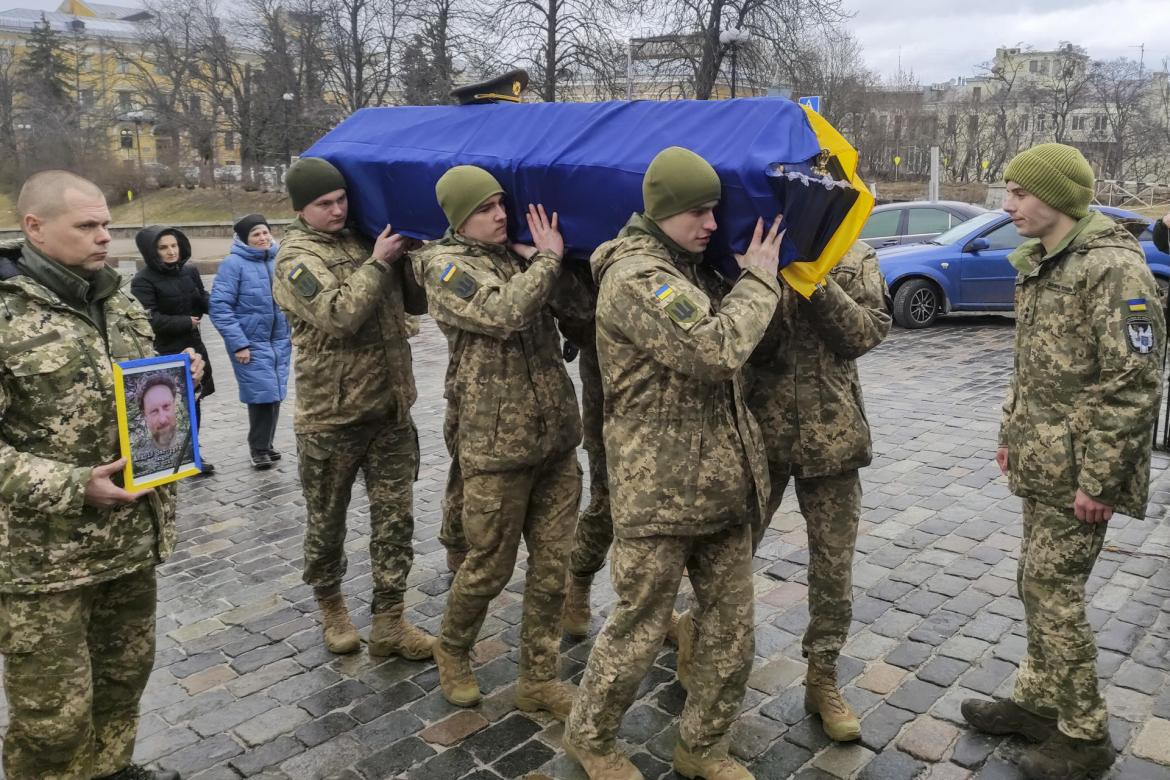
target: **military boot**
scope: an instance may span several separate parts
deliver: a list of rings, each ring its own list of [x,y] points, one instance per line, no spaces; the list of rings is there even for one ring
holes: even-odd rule
[[[564,602],[562,621],[564,632],[574,638],[585,638],[588,634],[591,621],[590,600],[590,592],[593,576],[579,577],[570,575]]]
[[[615,751],[607,753],[594,753],[585,747],[574,744],[566,736],[562,741],[562,745],[567,755],[579,763],[585,771],[590,780],[644,780],[643,773],[624,755]]]
[[[843,697],[837,685],[835,664],[810,661],[805,683],[805,700],[804,705],[807,712],[819,714],[825,734],[832,740],[838,742],[854,741],[860,738],[861,733],[859,720]]]
[[[1042,744],[1028,750],[1020,761],[1019,766],[1028,780],[1086,780],[1097,777],[1110,768],[1115,761],[1116,752],[1108,736],[1095,740],[1075,739],[1058,731]]]
[[[404,604],[397,604],[385,612],[376,613],[373,617],[373,625],[369,636],[368,651],[371,656],[383,656],[398,655],[410,660],[423,660],[431,657],[435,638],[409,623],[403,616]]]
[[[1010,700],[1000,700],[990,701],[978,699],[965,699],[961,704],[961,711],[964,718],[970,725],[985,733],[996,735],[1019,735],[1034,743],[1044,742],[1057,733],[1057,719],[1040,716],[1025,709]]]
[[[578,690],[577,686],[571,683],[558,680],[536,681],[521,676],[518,681],[515,696],[515,705],[520,711],[531,712],[541,710],[546,711],[562,722],[567,719]]]
[[[441,641],[433,641],[432,653],[438,669],[440,688],[445,699],[454,706],[471,707],[478,703],[482,697],[478,684],[471,670],[468,652],[464,650],[448,650]]]
[[[674,636],[677,647],[676,669],[678,680],[684,689],[690,690],[690,677],[693,665],[694,643],[694,623],[692,611],[688,610],[680,615],[672,615],[672,624]]]
[[[467,550],[460,550],[448,549],[446,555],[446,563],[447,567],[451,573],[457,573],[466,558]]]
[[[130,764],[117,772],[103,777],[98,780],[181,780],[179,772],[172,770],[151,770],[136,764]]]
[[[676,745],[673,758],[673,768],[679,774],[688,779],[699,778],[706,780],[754,780],[754,775],[728,754],[724,748],[715,747],[702,751],[692,751],[680,740]]]
[[[360,636],[351,619],[345,603],[344,597],[340,592],[323,598],[318,598],[318,604],[322,615],[324,639],[329,651],[336,654],[347,654],[357,651],[360,647]]]

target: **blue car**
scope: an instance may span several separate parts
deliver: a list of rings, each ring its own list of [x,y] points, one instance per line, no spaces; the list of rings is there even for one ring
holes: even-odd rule
[[[877,249],[879,264],[888,284],[893,301],[893,318],[900,326],[913,329],[930,326],[941,314],[962,311],[1011,311],[1014,306],[1015,271],[1006,257],[1024,241],[1005,212],[991,210],[956,226],[925,243]],[[1170,255],[1157,250],[1152,241],[1152,221],[1136,213],[1113,207],[1091,206],[1118,221],[1144,226],[1138,237],[1164,299],[1170,283]]]

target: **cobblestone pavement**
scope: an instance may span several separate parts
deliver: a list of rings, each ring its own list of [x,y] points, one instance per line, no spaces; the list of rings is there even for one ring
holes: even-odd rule
[[[803,712],[799,639],[806,622],[806,535],[791,496],[777,515],[757,559],[756,658],[742,717],[732,731],[732,749],[761,778],[928,778],[936,780],[1019,778],[1009,761],[1022,747],[1018,741],[983,737],[964,730],[958,708],[961,698],[1007,693],[1025,645],[1022,607],[1014,592],[1021,510],[992,462],[998,411],[1011,361],[1011,321],[997,316],[951,319],[926,332],[895,331],[884,345],[862,361],[862,377],[878,457],[864,473],[864,513],[854,572],[856,591],[853,631],[839,666],[847,697],[863,718],[861,743],[830,747],[816,722]],[[560,724],[513,709],[522,573],[495,603],[475,651],[476,673],[487,698],[474,710],[458,710],[442,700],[432,664],[331,656],[323,647],[310,590],[299,581],[303,512],[288,406],[276,444],[286,454],[278,469],[255,473],[247,465],[246,416],[217,336],[206,328],[220,391],[206,402],[205,453],[220,468],[216,477],[182,485],[179,551],[160,571],[157,666],[143,704],[136,758],[183,771],[184,778],[507,778],[533,776],[577,780],[584,775],[559,749]],[[1170,526],[1163,516],[1170,494],[1167,457],[1156,455],[1153,500],[1148,519],[1115,518],[1089,588],[1113,739],[1123,754],[1109,777],[1136,780],[1170,778]],[[415,346],[422,467],[416,490],[415,564],[407,596],[410,618],[436,632],[451,579],[436,537],[447,458],[440,435],[445,344],[428,319]],[[669,765],[684,694],[674,677],[675,656],[667,647],[660,655],[622,727],[624,746],[649,778],[672,776]],[[352,504],[347,593],[363,631],[369,624],[368,508],[360,488]],[[578,680],[592,644],[565,644],[564,674]],[[592,603],[606,613],[614,598],[603,573]]]

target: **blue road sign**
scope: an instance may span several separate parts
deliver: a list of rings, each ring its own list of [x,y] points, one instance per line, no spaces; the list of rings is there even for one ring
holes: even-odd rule
[[[798,103],[801,105],[807,106],[817,113],[820,113],[820,106],[821,96],[817,95],[818,96],[806,96],[798,98]]]

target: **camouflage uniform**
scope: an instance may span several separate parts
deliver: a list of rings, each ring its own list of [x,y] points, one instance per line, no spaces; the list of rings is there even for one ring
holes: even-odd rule
[[[117,772],[130,762],[137,730],[138,703],[154,662],[155,566],[168,556],[174,545],[174,491],[162,487],[137,502],[104,510],[84,504],[84,493],[93,466],[120,458],[111,363],[153,355],[153,334],[146,311],[120,288],[122,280],[115,270],[103,269],[89,282],[27,246],[21,251],[11,246],[0,255],[0,306],[5,322],[0,331],[0,650],[4,655],[4,686],[11,721],[3,745],[4,770],[9,779],[87,778]]]
[[[574,452],[582,433],[574,390],[564,366],[555,323],[546,303],[562,264],[556,256],[540,251],[528,263],[503,246],[484,244],[451,232],[416,255],[415,274],[424,280],[432,315],[448,338],[450,355],[444,393],[457,419],[448,418],[463,484],[463,528],[470,549],[452,584],[439,639],[448,650],[466,652],[473,646],[491,600],[502,591],[513,574],[519,542],[523,535],[529,555],[523,603],[520,672],[525,679],[541,681],[557,677],[565,563],[573,520],[580,496],[580,470]]]
[[[308,511],[304,545],[304,580],[320,594],[336,590],[348,569],[344,549],[347,510],[357,472],[363,473],[370,506],[370,549],[374,586],[374,612],[382,612],[402,603],[413,555],[413,483],[418,471],[418,436],[409,412],[416,395],[406,331],[406,311],[425,311],[425,301],[407,274],[407,258],[388,265],[371,257],[371,244],[349,228],[335,234],[316,231],[299,218],[289,226],[276,258],[273,296],[289,318],[295,352],[296,407],[294,420],[301,481]]]
[[[1024,499],[1023,538],[1017,578],[1027,620],[1028,653],[1021,663],[1012,700],[1036,714],[1059,718],[1059,731],[1075,739],[1096,740],[1106,736],[1107,712],[1097,686],[1095,638],[1084,612],[1084,588],[1103,542],[1107,524],[1077,521],[1071,509],[1077,489],[1122,513],[1143,518],[1147,505],[1152,429],[1158,413],[1161,384],[1160,358],[1166,332],[1156,286],[1137,241],[1124,229],[1103,215],[1091,213],[1047,256],[1039,240],[1026,241],[1009,258],[1017,269],[1015,369],[1004,409],[999,444],[1009,450],[1009,480],[1012,491]]]
[[[605,394],[605,438],[614,525],[613,580],[619,600],[596,641],[566,731],[566,739],[597,754],[612,753],[619,723],[662,644],[684,567],[688,569],[697,601],[693,680],[680,722],[681,741],[691,751],[709,750],[723,739],[741,704],[754,653],[750,531],[768,501],[766,458],[759,431],[744,403],[738,373],[764,333],[781,293],[776,278],[751,269],[731,288],[697,256],[678,250],[652,221],[636,214],[616,240],[600,246],[591,260],[600,288],[597,315],[597,342]]]
[[[887,290],[873,250],[859,242],[849,251],[807,302],[786,285],[783,300],[766,336],[749,361],[748,406],[757,419],[766,442],[772,491],[764,522],[753,529],[753,545],[758,547],[792,477],[807,529],[810,559],[808,568],[810,621],[803,642],[804,654],[833,665],[847,637],[851,616],[852,587],[851,570],[860,512],[861,486],[857,470],[872,460],[871,442],[855,360],[882,342],[892,324],[885,305]]]

